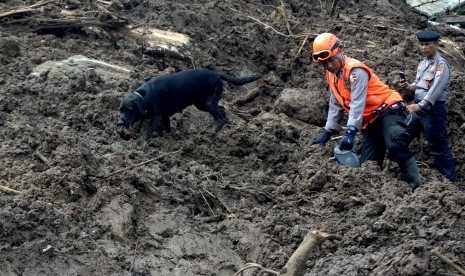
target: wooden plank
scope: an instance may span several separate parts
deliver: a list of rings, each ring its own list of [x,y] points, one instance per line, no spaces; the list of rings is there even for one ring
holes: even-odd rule
[[[144,41],[149,45],[145,49],[145,53],[157,57],[161,57],[168,56],[176,59],[189,61],[191,58],[187,52],[190,39],[188,36],[180,33],[172,32],[153,28],[139,27],[140,28],[133,29],[129,32],[128,36],[136,40],[140,40]]]
[[[465,16],[450,16],[445,18],[445,22],[448,24],[459,24],[463,26],[465,25]]]

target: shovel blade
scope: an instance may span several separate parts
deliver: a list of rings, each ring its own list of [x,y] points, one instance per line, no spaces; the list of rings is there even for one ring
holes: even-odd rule
[[[336,161],[340,164],[344,166],[352,167],[357,168],[355,167],[360,167],[360,163],[359,159],[356,154],[352,151],[341,151],[337,145],[334,149],[334,157]]]

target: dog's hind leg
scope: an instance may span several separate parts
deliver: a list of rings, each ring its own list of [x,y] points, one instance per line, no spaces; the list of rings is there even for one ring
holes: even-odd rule
[[[227,115],[226,114],[224,106],[218,106],[219,111],[221,115],[222,116],[225,123],[228,124],[230,123],[230,121]]]
[[[216,130],[214,131],[218,132],[220,130],[221,130],[225,123],[225,116],[224,109],[222,109],[218,106],[212,106],[206,111],[208,112],[212,115],[216,123]]]
[[[226,116],[224,109],[224,107],[218,105],[218,103],[219,99],[215,97],[211,97],[208,99],[204,99],[196,101],[194,104],[199,110],[207,112],[213,117],[215,121],[217,126],[216,128],[216,132],[220,130],[223,126],[225,124]]]

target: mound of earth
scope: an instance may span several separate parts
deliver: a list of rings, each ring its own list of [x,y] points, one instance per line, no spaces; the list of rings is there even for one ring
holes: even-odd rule
[[[248,263],[255,263],[276,271],[280,271],[310,229],[340,236],[339,240],[324,241],[308,260],[306,275],[459,275],[452,268],[429,253],[433,248],[461,266],[465,265],[464,160],[465,103],[463,91],[465,80],[465,31],[440,24],[430,26],[426,17],[416,13],[402,0],[350,1],[251,0],[223,1],[146,0],[46,1],[37,6],[17,10],[37,3],[31,0],[0,0],[0,157],[0,185],[13,189],[13,193],[0,193],[0,276],[59,275],[233,275]],[[330,161],[333,144],[320,148],[309,148],[309,142],[319,134],[325,121],[328,95],[321,66],[311,63],[311,42],[318,33],[331,31],[345,41],[345,52],[369,64],[386,83],[397,89],[399,69],[405,70],[408,78],[413,79],[420,54],[415,37],[417,30],[432,27],[443,35],[441,54],[450,62],[453,74],[448,101],[450,143],[457,162],[458,183],[449,183],[437,171],[422,139],[412,143],[425,184],[413,193],[400,177],[397,165],[389,162],[383,171],[370,161],[358,169],[342,167]],[[194,67],[202,67],[239,76],[260,73],[265,78],[243,86],[226,85],[222,102],[232,123],[216,134],[211,115],[191,107],[172,117],[172,131],[145,141],[140,138],[124,141],[119,137],[116,123],[120,98],[153,76],[166,74]],[[149,51],[143,36],[137,40],[127,34],[128,26],[159,29],[184,34],[190,38],[186,56]],[[257,270],[245,270],[244,275],[257,275]]]

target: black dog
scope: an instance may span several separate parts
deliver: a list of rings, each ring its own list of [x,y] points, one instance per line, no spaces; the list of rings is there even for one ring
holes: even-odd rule
[[[155,128],[161,122],[162,128],[169,132],[170,130],[170,116],[193,104],[200,110],[208,112],[212,115],[216,122],[216,131],[220,130],[227,120],[223,107],[218,105],[222,95],[223,89],[223,80],[236,85],[243,85],[261,78],[260,74],[244,77],[235,77],[205,69],[191,69],[168,75],[153,78],[141,86],[134,92],[123,97],[120,107],[120,116],[117,124],[122,127],[121,132],[121,137],[126,140],[133,136],[134,124],[145,119],[150,119],[145,134],[145,139],[150,139]]]

